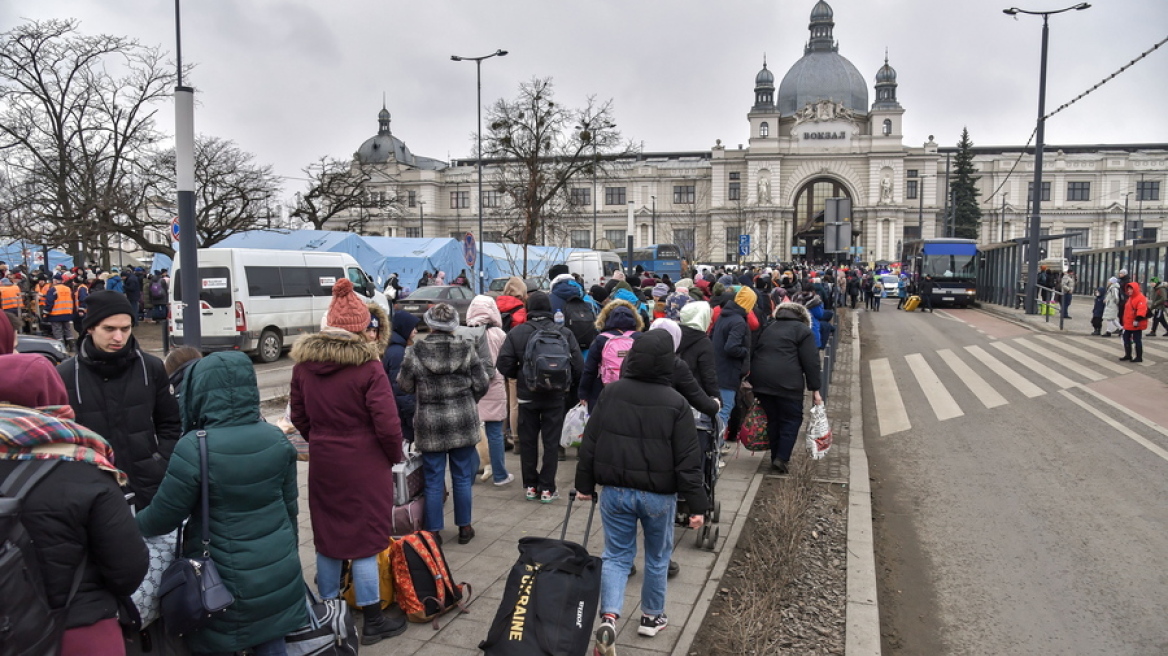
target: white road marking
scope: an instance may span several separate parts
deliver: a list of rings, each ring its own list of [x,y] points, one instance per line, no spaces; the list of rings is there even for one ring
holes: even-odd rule
[[[1060,390],[1060,393],[1117,431],[1128,437],[1164,460],[1168,461],[1168,451],[1162,448],[1136,433],[1124,425],[1099,411],[1066,390]],[[1131,414],[1130,410],[1124,409],[1125,413]]]
[[[1152,338],[1150,341],[1146,332],[1143,337],[1142,342],[1145,354],[1151,353],[1162,358],[1168,357],[1168,349],[1165,349],[1161,342],[1154,341],[1158,338]]]
[[[1150,428],[1168,437],[1168,428],[1162,426],[1124,406],[1092,389],[1085,387],[1078,387],[1084,392],[1091,395],[1100,401],[1111,406],[1125,415],[1130,417],[1144,424]]]
[[[1094,381],[1105,380],[1107,376],[1089,368],[1083,366],[1061,354],[1049,350],[1025,339],[1018,339],[1013,342],[1024,347],[1047,359],[1047,361],[1052,362],[1077,374]]]
[[[963,415],[964,413],[928,364],[922,354],[917,353],[904,356],[907,362],[939,421],[955,418]]]
[[[912,427],[889,362],[886,357],[869,361],[870,373],[881,436],[908,430]]]
[[[1075,385],[1075,382],[1034,359],[1001,342],[996,342],[991,345],[997,349],[1031,371],[1041,376],[1062,389]]]
[[[1081,337],[1072,337],[1071,339],[1081,344],[1107,354],[1108,357],[1118,358],[1119,354],[1123,353],[1121,339]],[[1156,362],[1147,358],[1147,353],[1145,353],[1145,358],[1142,366],[1152,366]]]
[[[963,383],[973,392],[986,408],[990,408],[1004,405],[1009,402],[978,374],[949,349],[943,349],[937,352]]]
[[[1078,358],[1097,366],[1119,374],[1128,373],[1131,369],[1090,353],[1086,353],[1083,349],[1065,341],[1050,336],[1042,335],[1034,338],[1048,345],[1072,353]]]
[[[988,368],[1008,383],[1015,387],[1021,393],[1030,399],[1045,394],[1044,390],[1017,373],[985,351],[979,346],[974,345],[965,347],[968,352],[980,361]]]

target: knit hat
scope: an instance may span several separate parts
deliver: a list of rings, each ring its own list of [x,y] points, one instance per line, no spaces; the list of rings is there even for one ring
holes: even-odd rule
[[[528,312],[552,312],[552,307],[551,302],[547,293],[540,291],[534,291],[529,294],[526,301],[526,308]]]
[[[674,352],[680,347],[682,335],[680,327],[677,322],[666,318],[658,318],[650,325],[650,330],[662,330],[666,332],[671,336],[673,342]]]
[[[413,331],[415,330],[420,321],[415,315],[403,311],[399,311],[394,313],[391,323],[393,332],[399,335],[404,339],[408,339]]]
[[[107,318],[117,315],[124,314],[131,316],[132,325],[136,325],[136,312],[124,294],[116,291],[103,290],[89,294],[86,298],[86,313],[82,320],[82,329],[87,330],[98,325]]]
[[[670,292],[668,286],[663,283],[658,283],[652,287],[651,295],[655,298],[659,298],[667,296]]]
[[[328,326],[354,333],[363,333],[370,324],[370,313],[365,302],[355,295],[352,282],[347,278],[341,278],[332,286],[332,300],[327,312],[326,321]]]
[[[609,293],[607,289],[599,285],[594,285],[590,288],[589,293],[595,302],[602,304],[607,300]]]
[[[742,286],[734,296],[734,301],[747,312],[752,312],[757,300],[756,294],[751,288]]]
[[[424,314],[423,319],[432,331],[452,333],[459,327],[459,316],[456,310],[449,303],[439,303],[429,308]]]

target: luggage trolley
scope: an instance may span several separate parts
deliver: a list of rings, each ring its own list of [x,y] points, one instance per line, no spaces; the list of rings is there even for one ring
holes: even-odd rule
[[[713,551],[720,535],[720,528],[712,525],[720,522],[720,502],[716,497],[716,484],[721,472],[725,427],[717,415],[711,417],[691,408],[697,430],[702,460],[703,485],[709,501],[709,506],[705,516],[705,524],[698,530],[695,543],[698,548]],[[679,497],[675,519],[676,526],[688,526],[689,513],[684,500]]]

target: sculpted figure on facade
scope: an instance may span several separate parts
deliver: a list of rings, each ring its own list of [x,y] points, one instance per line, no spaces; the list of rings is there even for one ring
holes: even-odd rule
[[[880,185],[880,202],[885,203],[892,203],[892,186],[891,177],[886,176],[882,178]]]
[[[793,127],[809,122],[823,122],[835,120],[854,120],[855,116],[854,112],[841,103],[836,103],[831,100],[826,99],[815,102],[810,102],[794,114],[795,121]]]
[[[758,186],[758,204],[771,204],[770,187],[769,179],[764,177],[759,179]]]

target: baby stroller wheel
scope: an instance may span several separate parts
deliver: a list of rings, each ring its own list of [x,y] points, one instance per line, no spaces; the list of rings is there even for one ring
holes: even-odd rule
[[[714,503],[713,510],[710,514],[710,521],[717,524],[720,520],[720,511],[721,505],[719,501]]]

